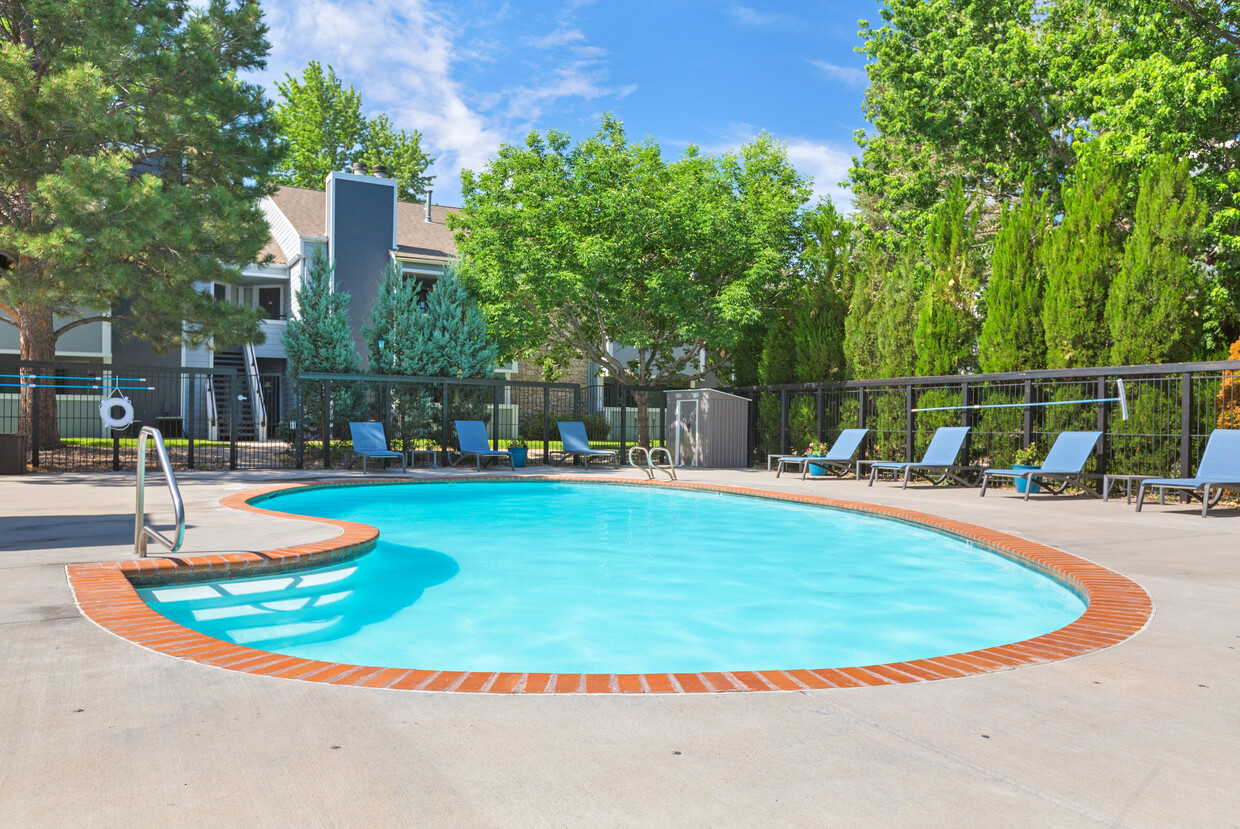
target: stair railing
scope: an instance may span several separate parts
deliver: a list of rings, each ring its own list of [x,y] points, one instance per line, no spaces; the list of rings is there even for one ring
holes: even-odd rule
[[[251,400],[251,411],[253,415],[257,442],[263,442],[267,441],[267,418],[261,386],[261,379],[258,370],[255,351],[253,345],[248,343],[243,346],[242,352],[248,388]]]
[[[205,381],[205,398],[208,432],[207,437],[209,441],[219,441],[219,417],[217,401],[215,396],[214,379],[213,375],[207,375]]]
[[[134,551],[140,557],[146,557],[148,537],[156,540],[171,552],[176,552],[183,544],[185,528],[185,517],[183,501],[173,473],[161,432],[153,427],[145,426],[140,430],[137,457],[137,481],[136,494]],[[173,541],[145,523],[144,496],[145,492],[146,450],[148,438],[153,438],[159,463],[167,482],[172,500],[176,525],[176,536]]]

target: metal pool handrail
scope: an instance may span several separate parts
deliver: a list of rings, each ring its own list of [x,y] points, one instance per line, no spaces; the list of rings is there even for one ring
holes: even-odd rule
[[[153,427],[146,426],[140,429],[137,458],[137,474],[134,551],[140,557],[147,557],[147,538],[154,538],[171,552],[176,552],[183,543],[185,527],[185,518],[183,501],[174,476],[161,432]],[[176,522],[176,537],[174,542],[150,526],[145,525],[144,501],[146,445],[149,437],[154,437],[156,451],[160,466],[166,478],[172,500]]]
[[[650,480],[655,479],[654,471],[658,470],[669,476],[669,480],[677,480],[672,455],[666,447],[654,447],[649,449],[639,445],[633,445],[628,452],[628,460],[630,465],[642,469]],[[653,460],[654,454],[662,451],[667,457],[667,466],[656,465]],[[640,452],[645,458],[645,465],[639,465],[634,458],[634,452]]]

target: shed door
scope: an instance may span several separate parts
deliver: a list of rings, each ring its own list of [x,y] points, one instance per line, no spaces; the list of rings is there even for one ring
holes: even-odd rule
[[[701,463],[698,434],[698,421],[699,401],[695,399],[677,399],[675,411],[675,454],[678,466],[698,467]]]

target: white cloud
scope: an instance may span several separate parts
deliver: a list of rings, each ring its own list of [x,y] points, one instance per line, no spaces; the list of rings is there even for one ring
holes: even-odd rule
[[[840,184],[850,169],[855,148],[809,138],[780,136],[772,133],[775,138],[785,143],[789,162],[801,175],[812,178],[813,201],[830,198],[837,209],[846,214],[853,213],[853,197],[848,188]],[[705,153],[718,154],[738,150],[762,131],[752,125],[744,123],[733,123],[715,131],[718,140],[709,144],[700,144],[699,148]],[[692,142],[680,141],[663,141],[668,146],[685,147]]]
[[[732,5],[727,10],[729,15],[742,25],[753,26],[787,26],[795,23],[794,19],[787,15],[761,12],[749,7],[737,5]]]
[[[544,36],[524,38],[523,42],[530,47],[538,49],[546,49],[584,41],[586,36],[579,30],[561,27]]]
[[[840,66],[818,60],[810,60],[809,62],[832,79],[853,87],[865,87],[868,83],[868,75],[865,69]]]
[[[289,74],[298,77],[311,58],[332,66],[346,85],[352,84],[360,93],[368,115],[384,111],[398,128],[421,130],[424,149],[437,158],[430,171],[436,176],[434,187],[441,195],[456,200],[461,168],[480,169],[506,137],[466,101],[465,91],[453,76],[454,63],[460,59],[456,43],[461,33],[426,0],[266,0],[264,7],[272,46],[267,70],[258,77],[276,97],[274,82]]]
[[[812,176],[814,195],[819,200],[829,196],[837,209],[846,214],[853,213],[853,200],[851,192],[839,183],[844,179],[851,166],[854,148],[836,146],[826,142],[798,138],[787,140],[788,159],[802,175]]]
[[[456,20],[452,5],[441,0],[265,0],[264,7],[271,45],[268,68],[253,78],[267,87],[270,97],[277,97],[275,82],[288,74],[298,77],[311,59],[333,67],[346,86],[352,84],[361,95],[367,116],[385,112],[397,128],[421,131],[423,148],[437,159],[431,168],[437,203],[460,204],[459,179],[461,169],[481,170],[503,142],[519,140],[546,110],[573,97],[588,102],[631,95],[636,86],[607,84],[606,50],[589,45],[586,35],[575,25],[573,12],[593,0],[569,0],[550,33],[521,42],[545,53],[534,68],[535,77],[522,79],[506,89],[471,89],[460,80],[469,67],[512,57],[504,52],[506,39],[492,28],[511,15],[507,3],[488,19]]]

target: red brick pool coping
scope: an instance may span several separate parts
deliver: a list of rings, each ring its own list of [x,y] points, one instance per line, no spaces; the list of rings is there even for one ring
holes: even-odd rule
[[[254,674],[339,685],[406,690],[496,693],[698,693],[741,691],[794,691],[904,684],[977,675],[1066,659],[1118,644],[1143,629],[1153,611],[1150,597],[1139,585],[1118,573],[1049,546],[973,524],[897,508],[798,494],[704,484],[533,476],[485,476],[302,482],[269,486],[225,497],[221,504],[240,510],[337,526],[342,532],[331,540],[254,553],[190,557],[175,556],[67,566],[68,579],[81,612],[104,629],[150,650],[205,665]],[[358,556],[373,548],[379,531],[365,524],[282,513],[254,505],[278,493],[298,489],[384,484],[568,481],[605,485],[648,486],[725,493],[849,510],[908,522],[960,537],[1042,571],[1079,591],[1089,603],[1083,615],[1063,628],[1028,640],[967,652],[905,662],[842,668],[647,674],[571,674],[480,672],[395,668],[323,662],[274,653],[225,642],[181,626],[151,609],[138,595],[134,587],[274,572],[318,566]]]

